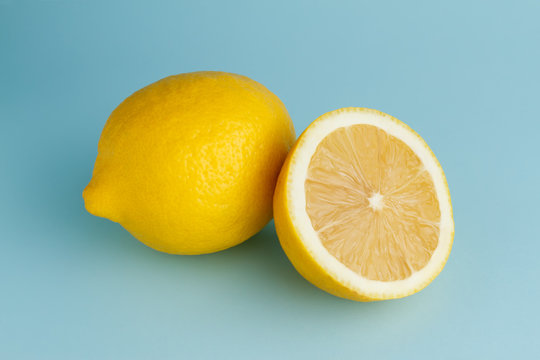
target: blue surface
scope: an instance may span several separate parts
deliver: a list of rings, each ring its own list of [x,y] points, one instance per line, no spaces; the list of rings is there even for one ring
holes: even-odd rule
[[[540,167],[538,137],[540,129],[540,2],[536,1],[359,1],[183,2],[0,1],[0,359],[192,359],[215,358],[253,359],[310,358],[407,359],[540,358],[540,265],[539,204]],[[166,75],[205,69],[242,73],[266,85],[284,101],[299,133],[320,114],[345,106],[364,106],[379,109],[402,119],[425,138],[444,167],[453,199],[456,233],[453,251],[443,272],[427,289],[402,300],[363,304],[336,298],[313,287],[297,274],[281,250],[272,224],[242,245],[220,253],[196,257],[163,255],[142,245],[117,224],[87,214],[80,194],[91,176],[99,135],[111,110],[133,91]]]

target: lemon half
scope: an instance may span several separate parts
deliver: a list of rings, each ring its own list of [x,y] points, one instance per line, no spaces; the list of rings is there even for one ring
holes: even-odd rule
[[[281,172],[274,197],[274,213],[276,229],[282,246],[295,268],[308,280],[322,289],[337,296],[360,301],[382,300],[407,296],[424,288],[440,273],[450,253],[454,234],[454,226],[450,196],[445,175],[437,159],[422,138],[402,122],[379,111],[362,108],[345,108],[325,114],[312,123],[301,136],[289,154]]]

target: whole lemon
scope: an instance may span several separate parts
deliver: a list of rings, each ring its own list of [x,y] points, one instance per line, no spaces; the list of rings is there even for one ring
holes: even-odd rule
[[[100,138],[93,176],[83,193],[86,209],[91,213],[119,223],[143,243],[159,251],[176,254],[199,254],[215,252],[241,243],[259,231],[272,217],[272,200],[275,184],[283,162],[295,139],[295,133],[289,114],[280,99],[261,84],[244,76],[222,72],[203,71],[170,76],[151,84],[129,96],[114,110],[107,121]]]

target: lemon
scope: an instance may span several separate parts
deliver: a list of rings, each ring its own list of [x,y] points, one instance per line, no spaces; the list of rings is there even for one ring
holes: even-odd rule
[[[424,288],[440,273],[450,253],[453,240],[454,226],[450,196],[445,175],[437,159],[422,138],[402,122],[379,111],[362,108],[345,108],[325,114],[312,123],[301,136],[289,154],[280,174],[274,198],[274,214],[277,233],[283,248],[296,269],[313,284],[334,295],[358,301],[382,300],[407,296]]]
[[[239,244],[259,231],[272,218],[272,198],[276,180],[283,162],[295,138],[293,125],[285,107],[279,98],[259,83],[244,76],[222,72],[194,72],[167,77],[147,86],[128,97],[112,112],[103,130],[98,146],[98,153],[91,181],[83,192],[86,209],[91,213],[119,223],[143,243],[159,251],[176,254],[198,254],[214,252]]]

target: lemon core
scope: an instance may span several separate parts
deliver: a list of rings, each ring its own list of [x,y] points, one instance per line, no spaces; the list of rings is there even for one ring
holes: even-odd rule
[[[379,192],[375,192],[372,196],[368,198],[369,204],[369,205],[374,211],[381,210],[382,210],[384,206],[383,197]]]

